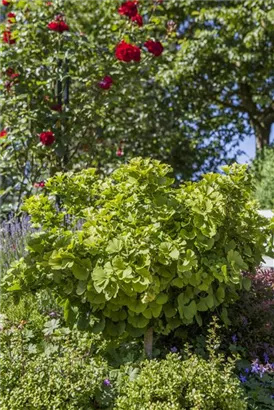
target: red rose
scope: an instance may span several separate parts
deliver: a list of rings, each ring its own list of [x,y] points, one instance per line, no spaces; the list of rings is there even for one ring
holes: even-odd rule
[[[36,188],[40,188],[38,187],[43,188],[45,186],[45,182],[43,181],[39,182],[34,183],[34,185],[32,185]]]
[[[119,156],[119,157],[124,155],[124,153],[121,147],[120,146],[116,152],[116,155]]]
[[[132,17],[136,16],[137,12],[137,6],[138,2],[136,1],[127,1],[123,3],[122,4],[118,10],[119,14],[127,16],[131,18]]]
[[[0,138],[3,138],[7,136],[7,131],[6,130],[2,130],[1,132],[0,130]]]
[[[12,37],[12,33],[9,31],[7,30],[3,32],[3,34],[2,41],[9,44],[13,44],[17,41],[13,38]]]
[[[16,22],[16,14],[11,12],[10,11],[7,15],[8,19],[8,21],[11,25],[12,24]]]
[[[122,61],[127,62],[134,61],[139,62],[140,60],[140,56],[141,50],[136,46],[129,44],[124,41],[121,41],[116,47],[115,54],[116,58]]]
[[[14,72],[13,68],[9,67],[6,71],[6,75],[9,77],[11,77],[12,74],[14,74]]]
[[[19,73],[15,73],[13,69],[9,67],[6,71],[6,75],[10,78],[14,80],[15,79],[18,77],[19,77]]]
[[[109,76],[105,76],[98,84],[100,88],[108,90],[106,89],[108,89],[112,86],[113,82],[112,78]]]
[[[53,31],[60,32],[58,33],[63,33],[65,31],[69,31],[69,26],[63,21],[53,21],[48,24],[48,28]]]
[[[149,40],[145,42],[144,45],[148,50],[149,52],[158,57],[159,56],[161,55],[164,49],[162,45],[159,41],[158,41]]]
[[[51,2],[47,2],[46,5],[48,6],[52,6],[53,3]]]
[[[131,18],[131,19],[132,22],[136,22],[137,23],[139,27],[143,26],[143,20],[141,15],[137,14],[135,16]]]
[[[2,5],[5,6],[9,6],[11,1],[12,0],[2,0]]]
[[[52,131],[46,131],[41,133],[40,132],[39,138],[40,136],[40,141],[43,145],[47,146],[52,145],[55,141],[55,137]]]

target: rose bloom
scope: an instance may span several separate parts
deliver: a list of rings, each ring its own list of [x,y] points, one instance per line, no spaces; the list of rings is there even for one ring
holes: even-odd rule
[[[132,17],[136,16],[137,12],[137,6],[138,2],[136,1],[127,1],[123,3],[122,4],[118,10],[119,14],[127,16],[131,18]]]
[[[10,44],[13,44],[17,41],[13,38],[12,37],[12,33],[9,31],[7,30],[3,32],[3,36],[2,38],[3,42]]]
[[[109,76],[105,76],[98,84],[100,88],[107,90],[112,86],[113,82],[112,78]]]
[[[9,67],[6,71],[6,75],[12,79],[14,79],[18,77],[19,77],[19,73],[16,73],[13,68]]]
[[[116,155],[120,157],[124,155],[124,153],[122,149],[122,147],[119,147],[117,151],[116,150]]]
[[[162,45],[159,41],[157,41],[149,40],[145,42],[144,45],[148,50],[151,53],[157,57],[161,55],[164,49]]]
[[[11,25],[12,24],[16,22],[16,14],[11,12],[10,11],[7,15],[8,19],[8,21]]]
[[[122,61],[127,62],[133,61],[138,62],[140,61],[140,55],[141,51],[138,47],[131,44],[127,43],[123,40],[123,41],[119,43],[116,47],[115,54],[116,58]]]
[[[143,20],[141,15],[137,14],[135,16],[131,18],[132,23],[133,22],[136,22],[140,28],[141,27],[143,26]]]
[[[65,31],[69,31],[69,26],[63,21],[53,21],[48,24],[48,28],[53,31],[60,32],[58,33],[63,33]]]
[[[38,187],[43,188],[45,186],[45,182],[43,181],[35,183],[34,184],[33,186],[36,188],[40,188]]]
[[[9,6],[11,1],[12,0],[2,0],[2,5],[5,6]]]
[[[43,145],[47,146],[52,145],[55,141],[55,137],[52,131],[46,131],[39,134],[40,141]]]
[[[1,132],[0,130],[0,138],[3,138],[7,136],[7,131],[6,130],[2,130]]]

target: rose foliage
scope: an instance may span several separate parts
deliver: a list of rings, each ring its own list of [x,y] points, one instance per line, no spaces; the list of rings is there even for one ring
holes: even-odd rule
[[[28,254],[12,265],[4,279],[4,288],[19,297],[23,291],[34,291],[40,288],[48,288],[56,292],[64,307],[65,318],[72,324],[76,322],[80,328],[88,328],[95,332],[103,331],[106,336],[141,335],[150,327],[165,335],[182,324],[189,324],[195,321],[202,325],[202,313],[222,306],[222,318],[226,318],[226,305],[236,298],[238,289],[250,287],[250,280],[241,276],[242,269],[252,271],[261,261],[270,232],[269,221],[257,213],[256,204],[251,199],[251,180],[245,166],[236,165],[224,169],[226,175],[207,173],[199,183],[189,182],[178,188],[172,188],[173,180],[167,176],[173,170],[167,165],[147,159],[134,158],[128,165],[123,165],[102,181],[93,169],[84,170],[77,174],[59,173],[45,184],[45,192],[27,199],[23,208],[30,214],[34,225],[42,230],[32,233],[27,246]],[[66,228],[65,215],[73,219],[77,229]]]

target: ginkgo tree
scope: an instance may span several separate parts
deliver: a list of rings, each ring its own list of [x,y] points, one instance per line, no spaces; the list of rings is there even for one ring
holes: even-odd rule
[[[102,181],[94,169],[89,169],[76,173],[59,173],[48,180],[43,193],[27,199],[23,208],[30,216],[36,229],[28,242],[28,255],[13,264],[3,279],[3,287],[18,298],[24,292],[34,292],[40,289],[51,289],[64,308],[64,316],[68,323],[111,338],[145,336],[145,352],[151,357],[153,333],[168,334],[181,325],[188,325],[195,321],[201,326],[204,312],[214,311],[219,305],[222,319],[227,322],[226,306],[237,298],[237,290],[250,287],[249,280],[242,275],[243,270],[252,271],[262,260],[271,231],[269,221],[257,213],[256,203],[251,199],[252,183],[245,166],[236,165],[224,168],[225,174],[207,174],[198,182],[189,182],[177,188],[172,187],[174,180],[168,176],[172,171],[169,166],[155,160],[136,158],[123,165]]]

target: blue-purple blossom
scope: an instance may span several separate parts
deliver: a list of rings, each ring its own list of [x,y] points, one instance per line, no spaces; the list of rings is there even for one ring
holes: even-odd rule
[[[238,340],[237,336],[236,335],[235,333],[234,336],[233,334],[231,338],[233,343],[235,344]]]
[[[250,371],[250,369],[249,368],[245,368],[244,370],[247,375]]]
[[[247,377],[241,374],[240,373],[239,378],[241,382],[241,383],[245,383],[247,381]]]
[[[107,386],[111,386],[111,383],[109,379],[105,379],[103,382],[104,385]]]
[[[265,354],[264,352],[263,356],[264,358],[264,362],[267,363],[269,362],[269,357],[266,352]]]
[[[173,353],[177,353],[178,351],[177,347],[175,346],[174,346],[170,348],[170,351]]]
[[[259,364],[258,359],[256,359],[255,362],[252,363],[251,370],[252,373],[259,374],[262,379],[263,374],[266,372],[268,364],[267,363],[266,368],[262,365]]]
[[[253,373],[257,373],[255,374],[259,373],[260,369],[260,366],[258,362],[258,359],[256,359],[256,361],[252,363],[251,368],[251,372]]]

